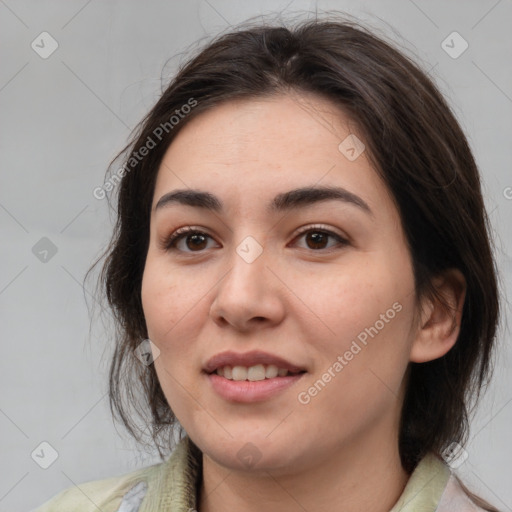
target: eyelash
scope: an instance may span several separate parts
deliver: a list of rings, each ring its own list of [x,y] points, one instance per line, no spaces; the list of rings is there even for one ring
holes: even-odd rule
[[[320,233],[333,238],[337,241],[337,245],[326,249],[308,249],[314,252],[328,252],[337,247],[343,247],[349,245],[348,240],[320,225],[315,225],[313,226],[309,226],[301,230],[294,239],[298,238],[308,233]],[[167,251],[179,251],[176,247],[177,242],[186,237],[187,235],[198,234],[204,235],[212,239],[207,233],[189,226],[180,228],[170,235],[163,239],[162,244],[162,248]],[[198,251],[180,251],[191,254],[204,252],[204,250],[200,250]]]

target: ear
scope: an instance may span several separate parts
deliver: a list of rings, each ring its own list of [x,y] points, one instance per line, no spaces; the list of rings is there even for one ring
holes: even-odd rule
[[[437,291],[437,297],[423,299],[421,306],[420,317],[410,355],[410,361],[419,363],[434,360],[443,356],[453,347],[459,334],[463,308],[466,292],[466,281],[462,273],[457,269],[449,269],[440,276],[433,278],[432,283]]]

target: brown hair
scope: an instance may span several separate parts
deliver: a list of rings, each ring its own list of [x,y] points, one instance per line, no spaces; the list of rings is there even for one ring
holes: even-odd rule
[[[459,337],[453,348],[441,358],[426,363],[410,363],[399,434],[399,450],[404,469],[410,473],[429,450],[441,455],[453,441],[464,446],[468,435],[468,414],[472,399],[478,400],[492,373],[491,362],[499,313],[497,279],[478,170],[465,136],[445,100],[426,73],[405,54],[353,21],[317,20],[300,23],[292,28],[264,25],[241,29],[219,36],[183,66],[140,125],[128,146],[120,153],[130,165],[118,186],[117,220],[99,280],[118,325],[116,345],[110,368],[110,402],[112,411],[139,442],[143,433],[131,410],[148,425],[147,406],[151,415],[151,438],[161,454],[171,448],[169,438],[162,442],[177,422],[165,398],[153,366],[144,367],[132,354],[147,333],[141,302],[141,283],[149,241],[150,212],[158,166],[177,133],[194,117],[226,101],[299,91],[315,93],[340,106],[359,127],[372,163],[388,187],[400,213],[413,264],[417,297],[437,295],[430,280],[450,268],[458,268],[466,278],[467,289]],[[163,125],[169,128],[144,158],[132,160],[140,151]],[[196,105],[170,127],[169,118],[192,100]]]

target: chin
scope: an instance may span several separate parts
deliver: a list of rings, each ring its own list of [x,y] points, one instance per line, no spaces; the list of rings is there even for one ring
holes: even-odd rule
[[[246,430],[238,435],[232,432],[233,438],[226,434],[224,438],[218,439],[211,437],[206,438],[202,436],[196,440],[197,436],[191,437],[202,452],[219,465],[233,471],[245,471],[256,472],[260,471],[271,472],[289,472],[290,467],[294,467],[301,462],[301,454],[294,452],[301,443],[288,437],[289,443],[284,443],[282,438],[278,439],[273,439],[266,433],[259,434]]]

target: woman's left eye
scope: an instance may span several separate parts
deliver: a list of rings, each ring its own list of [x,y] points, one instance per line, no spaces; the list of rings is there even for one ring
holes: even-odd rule
[[[179,229],[162,241],[162,249],[169,251],[176,250],[190,253],[199,252],[212,247],[207,247],[208,243],[208,239],[213,240],[211,236],[199,230],[188,227],[184,227]],[[339,235],[324,228],[310,227],[301,231],[294,239],[294,241],[299,239],[304,238],[306,242],[306,248],[315,251],[330,249],[337,246],[343,247],[349,244],[347,240]],[[335,240],[329,247],[328,243],[329,239]]]
[[[310,227],[300,233],[296,238],[297,239],[305,237],[306,244],[308,249],[317,250],[323,250],[338,246],[344,246],[348,245],[348,241],[339,235],[333,232],[323,228],[312,228]],[[326,247],[326,243],[330,239],[334,239],[336,243],[332,244],[330,247]]]

